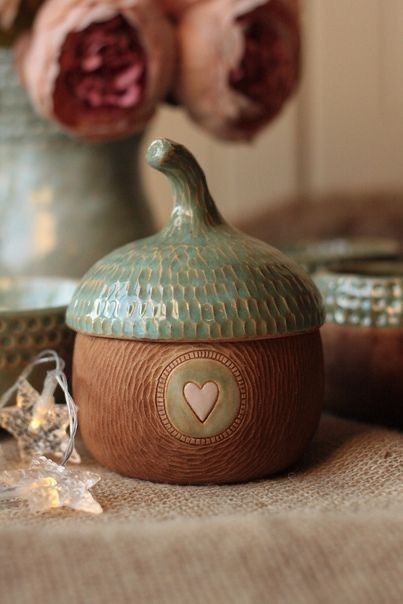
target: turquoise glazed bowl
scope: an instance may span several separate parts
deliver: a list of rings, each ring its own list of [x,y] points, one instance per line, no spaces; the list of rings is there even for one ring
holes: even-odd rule
[[[15,381],[24,368],[34,356],[44,349],[51,348],[57,351],[68,365],[71,360],[73,341],[73,332],[65,325],[65,316],[66,308],[71,299],[77,284],[74,280],[58,278],[23,277],[19,278],[0,277],[0,395],[8,389]],[[39,383],[39,374],[35,379]]]

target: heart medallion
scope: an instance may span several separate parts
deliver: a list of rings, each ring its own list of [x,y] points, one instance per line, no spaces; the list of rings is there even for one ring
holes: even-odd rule
[[[171,436],[189,445],[205,445],[220,442],[228,437],[237,430],[245,414],[247,395],[246,385],[238,368],[231,359],[213,349],[195,350],[193,346],[189,351],[185,349],[182,355],[173,359],[164,370],[156,384],[155,397],[159,416],[164,426]]]
[[[201,388],[196,384],[192,382],[187,382],[184,387],[184,396],[186,401],[200,422],[204,422],[212,412],[217,402],[219,394],[219,388],[215,382],[205,382]]]

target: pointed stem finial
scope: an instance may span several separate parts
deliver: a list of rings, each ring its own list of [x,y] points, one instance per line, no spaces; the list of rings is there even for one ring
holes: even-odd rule
[[[186,229],[195,234],[215,225],[223,224],[224,222],[209,192],[204,172],[194,157],[184,146],[165,138],[160,138],[152,142],[147,151],[146,157],[149,165],[165,174],[171,183],[175,203],[170,222],[167,228],[171,230]]]

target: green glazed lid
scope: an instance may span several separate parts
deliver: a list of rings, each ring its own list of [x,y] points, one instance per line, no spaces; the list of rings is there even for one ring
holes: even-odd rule
[[[175,341],[209,341],[240,340],[277,337],[310,331],[320,326],[324,319],[321,297],[312,280],[300,266],[277,250],[234,229],[223,220],[209,192],[204,174],[195,159],[183,146],[166,139],[158,139],[152,143],[147,152],[147,161],[151,166],[165,174],[171,182],[174,198],[174,207],[169,223],[156,235],[129,244],[113,252],[95,264],[83,278],[68,309],[67,324],[75,330],[96,336],[129,339]]]

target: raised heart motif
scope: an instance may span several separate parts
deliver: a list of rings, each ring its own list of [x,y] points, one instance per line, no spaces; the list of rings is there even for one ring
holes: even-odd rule
[[[192,382],[187,382],[184,387],[184,396],[186,401],[194,413],[201,422],[204,422],[208,417],[214,408],[216,404],[219,394],[219,388],[215,382],[207,382],[201,387]]]

